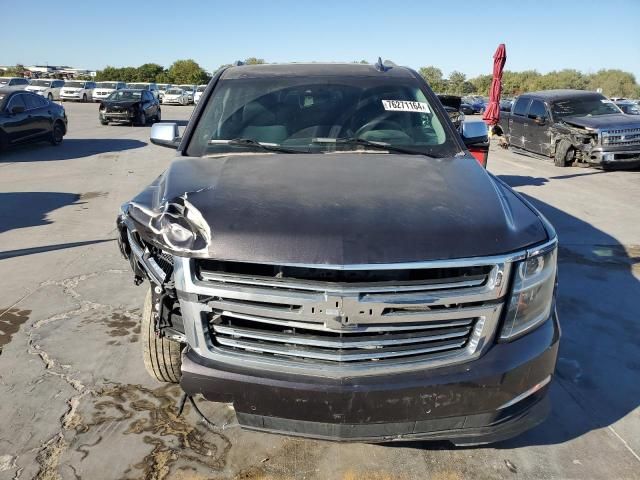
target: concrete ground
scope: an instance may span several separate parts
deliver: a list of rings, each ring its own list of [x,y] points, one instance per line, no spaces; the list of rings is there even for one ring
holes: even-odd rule
[[[553,413],[545,423],[518,438],[486,447],[459,449],[446,444],[415,443],[387,445],[341,444],[246,432],[236,426],[232,409],[225,405],[200,403],[204,413],[219,426],[210,430],[188,405],[182,418],[174,415],[179,389],[160,385],[147,378],[141,360],[139,318],[145,287],[134,287],[128,265],[119,255],[114,238],[114,222],[118,207],[151,181],[170,163],[172,151],[148,143],[149,127],[99,126],[96,104],[66,104],[70,132],[57,149],[46,144],[27,146],[0,154],[0,470],[0,479],[118,479],[375,479],[587,479],[640,479],[640,212],[640,172],[603,172],[586,168],[558,168],[549,163],[493,148],[488,168],[526,196],[555,224],[561,240],[559,310],[563,331],[557,375],[551,389]],[[162,118],[187,123],[192,107],[164,107]]]

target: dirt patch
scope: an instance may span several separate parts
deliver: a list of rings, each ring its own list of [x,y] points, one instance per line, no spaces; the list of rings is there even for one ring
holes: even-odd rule
[[[61,456],[67,445],[61,432],[59,433],[45,444],[43,449],[37,455],[36,460],[40,468],[34,479],[37,480],[59,480],[62,478],[58,472],[58,468]]]
[[[88,200],[107,196],[109,192],[101,192],[94,191],[90,192],[87,192],[80,194],[79,200]]]
[[[99,455],[102,440],[101,436],[96,437],[105,425],[111,430],[121,431],[123,435],[139,435],[144,443],[151,446],[151,452],[140,461],[128,467],[123,477],[128,479],[139,478],[162,480],[170,478],[199,478],[195,474],[195,468],[201,468],[207,471],[220,471],[225,467],[228,452],[232,444],[222,433],[198,426],[187,419],[190,409],[188,404],[182,417],[176,416],[176,406],[180,393],[179,387],[172,385],[151,389],[136,385],[114,385],[106,387],[91,394],[94,400],[89,412],[80,414],[89,421],[79,420],[75,428],[77,435],[75,443],[79,445],[74,449],[82,455],[82,461],[95,452]],[[90,437],[92,441],[88,442],[83,440]]]
[[[2,308],[0,316],[0,354],[2,351],[2,347],[10,342],[14,334],[18,332],[20,326],[28,320],[32,310],[30,310],[15,308]]]

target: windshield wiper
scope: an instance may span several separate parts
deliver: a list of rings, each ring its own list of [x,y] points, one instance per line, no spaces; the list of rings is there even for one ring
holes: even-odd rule
[[[299,150],[282,147],[280,144],[263,142],[250,138],[236,138],[232,139],[214,139],[207,142],[211,145],[221,144],[222,145],[245,146],[253,146],[269,151],[284,153],[306,153]]]
[[[316,138],[312,139],[312,143],[323,143],[346,144],[351,144],[360,145],[383,150],[413,155],[422,155],[431,158],[439,158],[424,152],[405,148],[389,144],[390,143],[368,140],[358,137],[344,137],[342,138]]]

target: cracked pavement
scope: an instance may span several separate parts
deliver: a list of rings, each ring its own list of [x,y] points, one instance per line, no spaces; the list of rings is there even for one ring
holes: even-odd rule
[[[159,384],[148,378],[143,368],[139,340],[139,317],[146,288],[134,287],[127,263],[120,256],[114,238],[114,222],[118,207],[151,181],[169,164],[173,151],[148,144],[149,127],[99,126],[95,104],[66,104],[71,129],[62,146],[33,145],[2,153],[0,162],[0,479],[334,479],[370,479],[563,478],[640,479],[640,306],[640,231],[637,208],[640,203],[640,172],[603,172],[581,168],[556,168],[552,164],[497,149],[492,149],[488,168],[533,201],[558,229],[561,244],[559,311],[563,332],[557,375],[551,389],[553,412],[547,422],[518,438],[486,447],[458,449],[442,443],[417,443],[388,445],[338,444],[243,431],[237,427],[231,406],[196,401],[215,428],[207,426],[187,403],[183,417],[176,416],[179,388]],[[163,107],[163,118],[185,122],[192,108]]]

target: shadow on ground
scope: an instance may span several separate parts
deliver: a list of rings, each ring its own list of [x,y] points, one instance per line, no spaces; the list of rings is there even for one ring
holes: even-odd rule
[[[595,430],[622,427],[613,425],[633,413],[640,404],[640,322],[640,305],[637,300],[640,296],[640,246],[624,246],[612,236],[583,220],[529,196],[523,196],[549,219],[556,229],[560,240],[559,257],[559,289],[557,305],[562,331],[556,374],[550,390],[553,412],[544,423],[516,438],[492,445],[493,448],[508,449],[537,445],[558,445]],[[535,177],[500,176],[512,186],[539,184]],[[399,443],[399,446],[431,450],[446,448],[439,442]]]
[[[50,224],[52,222],[46,218],[50,212],[59,208],[76,203],[82,196],[76,193],[46,192],[7,192],[5,193],[0,193],[0,233],[15,229]]]
[[[0,163],[27,162],[59,160],[67,160],[87,157],[104,153],[111,153],[144,147],[146,143],[139,140],[118,138],[103,138],[99,139],[65,139],[61,145],[54,147],[46,142],[42,142],[17,146],[11,148],[0,154]]]

